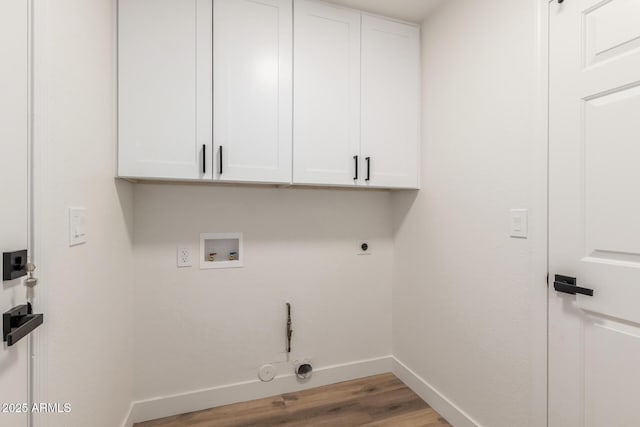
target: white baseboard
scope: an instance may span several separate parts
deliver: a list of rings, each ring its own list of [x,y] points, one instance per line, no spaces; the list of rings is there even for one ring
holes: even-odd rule
[[[312,380],[302,383],[293,375],[281,376],[266,384],[258,380],[237,383],[201,390],[133,402],[122,427],[132,427],[134,423],[202,410],[219,406],[263,398],[341,382],[389,372],[393,372],[396,376],[453,425],[457,427],[482,427],[481,425],[398,359],[393,356],[389,356],[314,369]]]
[[[402,362],[393,356],[393,373],[410,388],[451,424],[456,427],[481,427],[481,425],[432,386],[426,381],[410,369]]]
[[[130,427],[134,423],[202,410],[224,405],[258,399],[355,379],[384,373],[391,372],[394,366],[394,360],[392,356],[378,358],[359,361],[314,369],[312,378],[305,382],[300,382],[294,374],[278,377],[267,383],[256,380],[227,385],[185,393],[161,397],[133,402],[131,411],[123,427]]]

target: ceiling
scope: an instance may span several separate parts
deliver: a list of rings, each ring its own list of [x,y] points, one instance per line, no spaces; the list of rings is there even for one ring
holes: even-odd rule
[[[352,8],[411,22],[421,23],[427,16],[442,0],[327,0],[330,2]]]

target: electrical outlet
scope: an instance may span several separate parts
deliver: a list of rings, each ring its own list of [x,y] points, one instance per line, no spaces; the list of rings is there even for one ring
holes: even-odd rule
[[[193,263],[192,258],[192,251],[190,247],[179,247],[177,250],[177,267],[191,267]]]
[[[358,242],[357,255],[370,255],[372,252],[371,243],[366,239],[364,239]]]

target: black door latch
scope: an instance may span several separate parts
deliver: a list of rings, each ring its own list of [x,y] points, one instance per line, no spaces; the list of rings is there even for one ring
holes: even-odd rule
[[[27,250],[18,250],[20,251],[8,252],[3,252],[3,275],[2,280],[5,281],[14,280],[28,274],[26,268],[28,255]]]

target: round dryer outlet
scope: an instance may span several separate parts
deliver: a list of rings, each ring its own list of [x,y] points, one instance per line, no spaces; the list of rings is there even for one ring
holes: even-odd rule
[[[274,379],[274,378],[276,374],[276,370],[274,366],[270,364],[266,364],[260,367],[258,375],[260,380],[264,382],[268,382]]]

